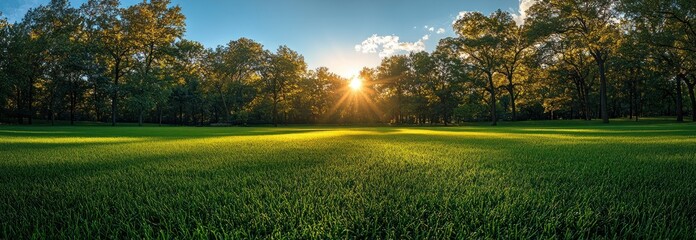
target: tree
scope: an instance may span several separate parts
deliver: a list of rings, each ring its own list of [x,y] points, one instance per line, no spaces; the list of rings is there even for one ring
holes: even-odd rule
[[[434,63],[433,69],[435,76],[432,82],[431,87],[434,94],[437,98],[437,103],[435,108],[435,112],[441,115],[443,123],[446,125],[451,122],[454,110],[461,101],[461,97],[463,89],[463,84],[466,77],[465,68],[461,58],[457,57],[458,47],[450,41],[444,40],[439,42],[438,46],[431,56],[432,56]]]
[[[410,72],[408,76],[405,88],[408,96],[410,111],[418,124],[423,124],[429,120],[432,122],[434,117],[433,106],[437,102],[432,84],[433,85],[435,78],[435,62],[429,53],[422,51],[423,52],[412,53],[408,56],[409,60]]]
[[[600,83],[600,114],[604,123],[609,123],[609,116],[607,108],[607,62],[614,50],[617,32],[616,27],[620,14],[617,10],[618,0],[591,0],[583,1],[561,0],[539,0],[528,10],[530,24],[535,28],[533,33],[549,36],[553,38],[574,38],[581,42],[583,47],[587,49],[597,66]]]
[[[262,77],[265,82],[265,86],[271,97],[272,103],[272,122],[274,126],[277,126],[279,121],[278,110],[279,104],[287,100],[289,91],[295,87],[297,83],[301,78],[306,70],[306,65],[303,56],[292,50],[286,46],[280,46],[275,54],[269,54],[268,57],[267,64],[262,71]]]
[[[218,46],[215,50],[211,51],[207,59],[208,77],[215,93],[219,95],[218,97],[222,106],[218,107],[222,110],[225,122],[231,122],[230,113],[241,116],[246,104],[250,102],[255,97],[256,93],[252,84],[259,76],[260,71],[267,54],[262,45],[250,39],[245,38],[241,38],[237,40],[231,41],[226,46]]]
[[[513,18],[509,13],[498,10],[487,17],[478,12],[468,12],[460,19],[455,22],[454,27],[455,32],[459,35],[460,51],[464,58],[466,63],[471,66],[485,78],[486,85],[486,89],[489,95],[489,106],[492,125],[497,125],[497,112],[496,108],[497,102],[496,98],[497,92],[497,87],[494,82],[494,77],[500,65],[502,65],[506,38],[506,28],[509,28],[509,24],[514,24]]]
[[[534,43],[534,39],[529,35],[528,30],[529,26],[521,25],[516,24],[514,21],[500,23],[504,29],[504,33],[501,50],[503,50],[500,68],[498,71],[505,76],[507,83],[504,87],[507,91],[510,97],[512,117],[511,116],[512,121],[517,120],[517,114],[516,101],[519,94],[515,90],[520,86],[515,76],[519,75],[519,71],[523,66],[523,61],[525,57],[530,54],[532,47]]]
[[[307,122],[317,123],[318,122],[325,122],[330,119],[337,120],[331,116],[335,113],[330,111],[338,104],[342,93],[341,89],[345,84],[345,80],[336,74],[331,72],[325,67],[320,67],[315,70],[311,71],[310,70],[299,86],[299,91],[295,108],[303,108],[308,116],[304,116]]]
[[[6,20],[3,16],[2,12],[0,12],[0,122],[3,118],[3,114],[7,111],[6,106],[8,106],[11,93],[10,89],[11,87],[10,80],[7,74],[8,66],[10,62],[8,56],[8,35],[9,27]]]
[[[15,96],[16,114],[18,119],[18,123],[22,124],[25,117],[28,118],[28,123],[32,125],[34,116],[36,114],[35,105],[37,88],[46,68],[47,44],[48,39],[45,30],[47,29],[42,29],[40,24],[45,16],[45,12],[40,8],[30,9],[21,22],[17,23],[10,27],[7,52],[8,58],[12,60],[10,64],[7,68],[8,77],[14,79],[12,84],[15,91]]]
[[[135,42],[135,30],[130,18],[123,14],[124,10],[120,6],[119,0],[90,0],[82,6],[82,11],[90,37],[99,52],[103,53],[104,62],[111,74],[111,124],[115,127],[117,120],[118,110],[120,79],[127,73],[132,61],[132,56],[136,47]]]
[[[187,123],[187,119],[184,114],[184,110],[187,109],[188,117],[192,119],[197,124],[202,124],[202,111],[204,107],[204,94],[202,86],[203,74],[203,62],[205,55],[205,50],[202,44],[194,41],[186,40],[181,40],[174,44],[172,65],[170,75],[176,77],[174,81],[175,85],[173,89],[170,101],[174,104],[177,111],[177,123],[183,125]]]
[[[629,118],[635,118],[637,122],[642,112],[642,104],[643,100],[642,93],[645,86],[646,80],[652,74],[652,70],[657,67],[654,60],[651,59],[652,47],[641,40],[640,35],[635,30],[635,24],[631,23],[625,23],[624,26],[626,34],[624,34],[616,52],[614,69],[622,69],[617,71],[614,78],[621,81],[623,84],[624,91],[628,92],[629,112]]]
[[[135,57],[133,65],[136,76],[131,78],[131,84],[136,84],[135,92],[131,92],[140,104],[139,118],[141,124],[145,112],[156,106],[160,109],[159,118],[161,123],[161,106],[168,96],[169,84],[158,82],[163,80],[164,76],[158,75],[168,64],[164,61],[172,59],[167,52],[176,39],[182,37],[185,30],[184,16],[178,6],[170,7],[170,0],[150,0],[131,6],[123,11],[122,17],[129,20],[132,45]],[[137,83],[143,84],[138,90]]]
[[[403,105],[404,107],[406,80],[407,82],[409,71],[409,60],[407,56],[401,55],[397,55],[385,58],[384,58],[378,68],[377,80],[373,82],[373,85],[384,102],[383,106],[387,107],[391,113],[391,119],[394,123],[399,124],[404,123]]]
[[[76,106],[84,90],[84,84],[83,77],[91,60],[84,46],[83,38],[82,19],[77,9],[70,7],[68,0],[52,0],[48,5],[39,7],[34,11],[41,11],[40,18],[36,20],[36,32],[40,32],[43,36],[46,50],[45,59],[46,63],[42,65],[45,70],[45,82],[43,86],[47,92],[45,100],[52,124],[58,113],[62,111],[65,105],[69,106],[71,124],[74,124],[75,118]]]
[[[676,112],[678,122],[683,121],[682,96],[682,82],[686,83],[692,106],[692,112],[696,112],[696,97],[692,97],[693,93],[693,85],[688,77],[694,70],[693,63],[689,62],[696,51],[696,5],[693,1],[675,0],[646,0],[644,1],[623,1],[622,6],[631,21],[635,23],[637,32],[640,36],[641,41],[656,47],[656,54],[671,72],[674,77]],[[696,121],[696,113],[692,116]]]
[[[590,97],[595,83],[592,74],[592,57],[589,53],[576,38],[562,38],[548,44],[552,59],[547,59],[552,66],[550,69],[553,75],[562,82],[571,84],[576,94],[576,98],[580,104],[580,111],[583,113],[584,119],[588,121],[592,119],[592,115]],[[556,97],[557,100],[564,100],[565,98]],[[554,101],[557,102],[565,102],[563,101]]]

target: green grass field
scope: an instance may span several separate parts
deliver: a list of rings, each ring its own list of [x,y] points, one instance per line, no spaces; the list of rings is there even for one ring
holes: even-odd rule
[[[607,238],[696,239],[696,125],[692,123],[676,124],[667,121],[653,120],[642,122],[616,121],[609,125],[592,122],[572,121],[505,123],[498,127],[476,126],[452,127],[376,127],[372,128],[307,126],[271,128],[261,127],[146,127],[60,126],[52,127],[0,126],[0,239],[18,239],[35,237],[66,238],[199,238],[220,237],[243,238],[499,238]]]

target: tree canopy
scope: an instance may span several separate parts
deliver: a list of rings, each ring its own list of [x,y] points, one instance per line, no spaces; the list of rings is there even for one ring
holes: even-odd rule
[[[360,89],[349,89],[350,79],[339,76],[327,68],[308,69],[303,56],[285,45],[271,51],[252,39],[241,38],[211,49],[185,38],[186,26],[182,9],[167,0],[148,0],[125,8],[118,0],[89,0],[81,6],[71,6],[68,0],[52,0],[47,4],[31,9],[21,21],[10,23],[0,16],[0,121],[32,124],[35,119],[75,121],[158,123],[188,125],[220,124],[225,125],[310,123],[456,124],[465,121],[489,121],[494,125],[500,120],[561,119],[601,119],[605,122],[618,117],[673,116],[681,122],[689,112],[696,119],[696,2],[684,0],[591,0],[587,1],[539,0],[528,10],[524,22],[515,21],[513,14],[499,9],[489,14],[468,11],[451,25],[457,36],[441,39],[434,51],[386,56],[377,67],[363,69],[357,78],[363,83]]]

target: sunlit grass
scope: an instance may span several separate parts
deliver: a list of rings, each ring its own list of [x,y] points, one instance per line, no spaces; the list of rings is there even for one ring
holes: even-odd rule
[[[618,122],[608,126],[593,122],[565,121],[506,124],[500,127],[469,126],[465,127],[368,128],[364,127],[198,128],[159,127],[0,127],[0,238],[56,237],[101,238],[193,237],[356,238],[534,238],[544,237],[573,238],[693,238],[696,233],[696,131],[694,124],[674,124],[656,120],[644,123]]]

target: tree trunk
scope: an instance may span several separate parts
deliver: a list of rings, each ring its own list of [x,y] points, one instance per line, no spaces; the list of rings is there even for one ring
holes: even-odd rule
[[[584,120],[589,121],[592,119],[591,112],[590,114],[589,99],[589,86],[587,86],[586,79],[582,78],[578,72],[578,76],[575,76],[576,87],[578,92],[578,95],[580,99],[581,109],[578,109],[578,111],[582,111],[583,113]]]
[[[692,122],[696,122],[696,93],[694,92],[695,84],[696,86],[696,81],[692,80],[693,81],[685,81],[688,90],[686,91],[688,92],[691,104]]]
[[[99,96],[99,90],[96,84],[94,86],[93,92],[94,90],[94,97],[93,102],[94,100],[94,106],[96,121],[100,122],[104,119],[102,119],[101,108],[98,106],[100,105],[99,102],[101,98]]]
[[[34,87],[34,78],[30,76],[29,80],[28,99],[28,124],[31,125],[33,124],[33,101],[34,95],[33,97]]]
[[[183,104],[181,101],[179,104],[179,125],[181,126],[185,125],[183,123]]]
[[[225,115],[225,118],[224,122],[228,122],[229,120],[229,111],[225,96],[224,96],[222,91],[222,87],[221,85],[218,89],[218,94],[219,92],[222,101]]]
[[[512,116],[512,121],[516,121],[517,120],[516,113],[516,105],[515,101],[516,97],[514,91],[513,77],[515,77],[511,74],[510,73],[507,77],[508,81],[508,86],[506,87],[509,93],[511,102]]]
[[[116,61],[113,74],[114,74],[114,86],[112,97],[111,112],[112,122],[111,120],[112,126],[116,126],[117,114],[117,106],[119,94],[118,83],[119,85],[120,71],[120,66],[121,62],[120,60],[116,60]]]
[[[638,83],[636,83],[635,88],[636,95],[635,98],[636,103],[635,114],[635,120],[636,122],[639,121],[639,117],[641,113],[642,106],[641,105],[641,97],[639,93],[639,90]]]
[[[497,124],[496,96],[495,89],[493,81],[493,76],[492,72],[487,74],[489,85],[489,93],[491,94],[490,99],[490,107],[492,126],[496,126]]]
[[[605,60],[601,58],[603,56],[599,55],[596,60],[597,60],[598,68],[600,79],[600,108],[601,116],[603,123],[609,123],[609,118],[607,106],[607,83],[605,65]]]
[[[277,97],[277,92],[274,91],[273,96],[273,107],[272,120],[274,127],[276,127],[278,126],[277,121],[277,106],[278,102]]]
[[[76,99],[76,95],[73,89],[70,94],[71,95],[70,98],[70,125],[74,125],[74,119],[75,121],[74,115],[75,111]]]
[[[142,126],[143,122],[143,111],[140,111],[139,115],[139,119],[138,124],[140,126]]]
[[[23,124],[23,101],[21,88],[18,87],[16,93],[17,98],[16,100],[17,104],[16,108],[17,124]]]
[[[684,115],[683,112],[683,106],[682,85],[682,81],[685,76],[683,74],[679,74],[676,78],[676,101],[675,99],[676,106],[676,113],[677,117],[676,121],[679,122],[683,122]]]

